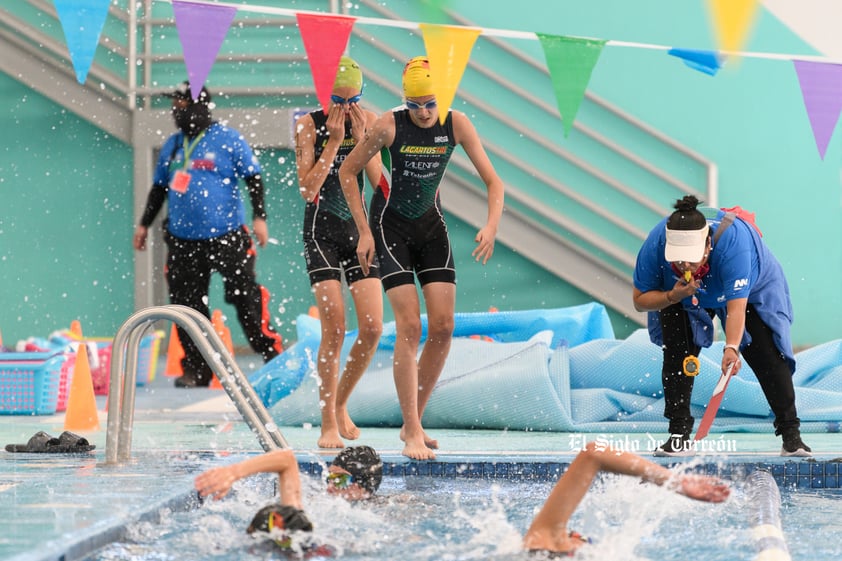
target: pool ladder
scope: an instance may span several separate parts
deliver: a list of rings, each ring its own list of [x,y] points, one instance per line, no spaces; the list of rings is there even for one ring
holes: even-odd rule
[[[255,432],[262,447],[266,451],[290,447],[279,429],[210,322],[204,315],[189,307],[177,305],[146,307],[128,318],[117,332],[113,341],[110,374],[110,391],[107,399],[108,411],[106,442],[106,464],[116,464],[130,460],[136,388],[138,353],[143,336],[155,320],[170,320],[185,330],[218,377],[221,384],[250,428]]]

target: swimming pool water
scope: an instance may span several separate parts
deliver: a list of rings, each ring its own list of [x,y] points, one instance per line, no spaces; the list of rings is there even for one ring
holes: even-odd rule
[[[376,499],[355,505],[325,494],[320,482],[305,476],[304,507],[313,521],[317,540],[335,547],[338,559],[353,561],[384,559],[441,560],[525,560],[539,558],[522,552],[520,538],[552,486],[554,481],[517,480],[484,480],[420,477],[386,478]],[[641,484],[631,478],[608,476],[597,482],[574,516],[571,527],[594,539],[595,544],[580,551],[579,559],[622,561],[683,561],[690,558],[711,561],[744,561],[756,557],[741,483],[735,483],[732,497],[726,504],[714,505],[692,501],[653,485]],[[139,524],[131,529],[129,540],[109,546],[86,561],[245,560],[284,558],[246,535],[244,531],[255,511],[273,499],[274,478],[267,474],[237,484],[235,494],[223,501],[207,502],[197,510],[166,514],[159,525]],[[836,492],[794,492],[783,491],[782,524],[794,560],[842,561],[842,544],[834,537],[842,512],[842,495]]]

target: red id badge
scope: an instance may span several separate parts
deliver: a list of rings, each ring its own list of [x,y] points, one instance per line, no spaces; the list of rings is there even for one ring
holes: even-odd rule
[[[179,170],[175,172],[169,187],[178,193],[183,193],[187,192],[191,177],[189,172],[183,170]]]

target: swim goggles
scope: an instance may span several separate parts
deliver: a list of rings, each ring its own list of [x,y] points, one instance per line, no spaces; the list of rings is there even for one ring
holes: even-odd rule
[[[338,489],[345,489],[349,487],[354,483],[354,479],[352,475],[348,473],[337,472],[333,472],[328,474],[327,479],[327,483],[332,485]]]
[[[408,109],[413,110],[418,110],[422,108],[429,110],[435,108],[437,105],[437,100],[433,99],[423,104],[421,104],[408,100],[406,100],[405,104]]]
[[[354,96],[348,98],[344,98],[336,95],[331,95],[331,100],[333,103],[342,105],[347,104],[357,103],[360,101],[363,94],[363,90],[361,89],[360,93]]]
[[[283,517],[276,513],[271,513],[268,518],[268,533],[272,534],[273,530],[282,534],[282,538],[273,538],[272,541],[279,547],[285,550],[288,550],[292,548],[292,537],[284,531],[284,527]]]

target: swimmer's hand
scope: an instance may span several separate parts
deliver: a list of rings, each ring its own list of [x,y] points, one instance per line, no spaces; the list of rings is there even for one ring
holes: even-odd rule
[[[224,466],[207,470],[196,477],[194,484],[201,497],[211,496],[215,500],[219,500],[226,496],[234,483],[240,478],[237,473],[235,464],[230,466]]]
[[[486,264],[493,254],[496,234],[496,230],[490,226],[486,225],[477,234],[474,241],[479,245],[473,250],[472,255],[476,261],[482,260],[482,264]]]
[[[375,253],[374,239],[370,231],[362,232],[361,231],[357,247],[357,255],[363,274],[368,275],[370,268],[374,261]]]
[[[692,474],[683,474],[678,476],[668,485],[676,492],[696,500],[715,503],[719,503],[724,501],[730,496],[730,489],[728,485],[717,478],[708,476]]]

